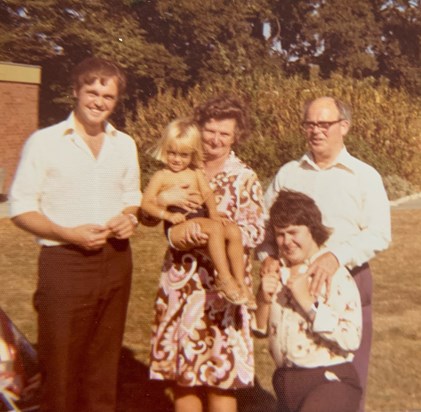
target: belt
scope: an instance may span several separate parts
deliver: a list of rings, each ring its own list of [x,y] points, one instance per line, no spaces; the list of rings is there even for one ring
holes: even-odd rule
[[[53,250],[53,248],[59,248],[64,249],[81,252],[82,253],[91,255],[96,254],[101,252],[102,248],[94,250],[87,250],[77,245],[73,244],[64,244],[60,245],[52,246],[47,246],[43,245],[42,248],[48,250]],[[116,250],[119,251],[123,250],[127,248],[129,244],[129,239],[119,239],[112,237],[107,239],[107,243],[111,246]]]

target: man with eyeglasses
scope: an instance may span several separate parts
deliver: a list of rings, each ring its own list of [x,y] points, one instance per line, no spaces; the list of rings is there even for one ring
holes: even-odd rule
[[[321,97],[308,102],[304,105],[302,126],[310,150],[299,159],[288,163],[282,166],[265,192],[265,204],[268,210],[282,188],[302,192],[313,198],[322,212],[324,225],[334,230],[327,244],[330,249],[310,264],[307,274],[312,277],[310,288],[313,295],[318,295],[324,285],[329,290],[333,275],[341,263],[345,265],[354,277],[360,292],[363,309],[363,334],[361,346],[355,354],[353,363],[359,375],[363,391],[363,395],[359,411],[364,411],[364,398],[367,379],[372,332],[372,309],[371,305],[372,287],[372,276],[368,262],[377,253],[387,248],[391,240],[390,207],[380,174],[372,167],[349,154],[344,144],[344,139],[350,128],[351,122],[351,109],[341,101],[330,97]],[[279,271],[279,259],[272,233],[268,233],[266,239],[258,249],[258,256],[262,263],[260,271],[262,276]]]

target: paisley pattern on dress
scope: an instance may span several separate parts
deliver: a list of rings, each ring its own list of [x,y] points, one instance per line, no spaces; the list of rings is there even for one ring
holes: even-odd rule
[[[150,379],[173,380],[183,386],[211,386],[223,389],[235,389],[253,386],[254,377],[253,341],[250,328],[251,316],[245,305],[235,306],[226,301],[215,289],[214,279],[217,274],[210,259],[198,250],[192,250],[184,253],[181,259],[182,264],[175,264],[170,248],[165,256],[160,283],[155,303],[155,316],[152,326],[150,365]],[[241,162],[232,151],[224,166],[224,170],[213,178],[210,185],[215,194],[218,210],[227,214],[228,218],[238,224],[242,232],[246,266],[246,282],[251,288],[251,250],[263,240],[265,216],[263,209],[263,196],[261,186],[254,171]]]

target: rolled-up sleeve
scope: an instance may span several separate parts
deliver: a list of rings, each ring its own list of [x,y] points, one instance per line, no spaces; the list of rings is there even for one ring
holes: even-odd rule
[[[38,134],[34,133],[26,142],[22,151],[21,158],[13,181],[11,187],[9,195],[10,205],[10,216],[14,217],[27,212],[36,211],[40,211],[40,206],[39,201],[41,194],[41,189],[42,183],[45,177],[45,169],[43,166],[43,150],[46,151],[45,147],[41,147]]]
[[[123,180],[123,201],[124,207],[134,206],[138,206],[141,204],[142,194],[140,188],[140,171],[137,148],[134,140],[130,139],[129,147],[127,152],[128,162],[127,170]]]

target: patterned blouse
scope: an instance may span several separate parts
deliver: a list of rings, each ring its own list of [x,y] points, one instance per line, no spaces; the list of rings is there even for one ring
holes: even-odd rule
[[[269,342],[270,352],[277,366],[282,367],[289,366],[310,367],[327,366],[352,361],[353,353],[360,345],[362,329],[362,316],[360,296],[355,282],[346,268],[341,266],[333,277],[329,296],[326,300],[326,292],[325,287],[318,301],[318,307],[313,323],[306,315],[285,286],[289,276],[288,268],[282,268],[278,288],[272,299],[271,309],[269,318],[268,331],[257,331],[269,334]],[[311,258],[310,262],[326,251],[322,249]]]
[[[162,380],[174,380],[181,386],[211,386],[223,389],[235,389],[253,385],[254,375],[253,342],[250,330],[250,314],[245,305],[235,306],[226,301],[215,289],[214,281],[215,271],[210,259],[198,250],[185,251],[181,257],[182,265],[176,265],[171,249],[168,249],[164,262],[160,283],[155,303],[155,318],[152,325],[152,346],[150,358],[150,378]],[[246,266],[246,283],[251,287],[251,265],[250,252],[264,238],[264,221],[262,189],[255,173],[231,152],[222,172],[218,174],[209,182],[215,195],[219,211],[226,213],[229,219],[237,223],[242,232]]]

